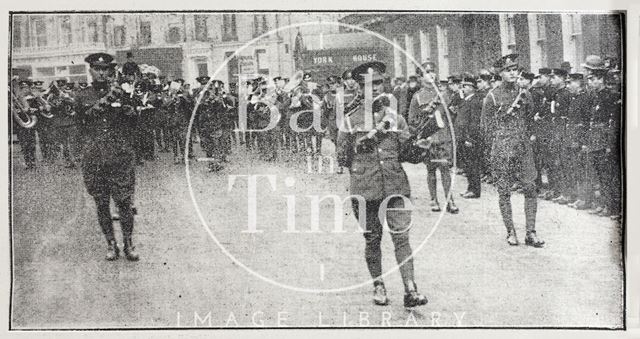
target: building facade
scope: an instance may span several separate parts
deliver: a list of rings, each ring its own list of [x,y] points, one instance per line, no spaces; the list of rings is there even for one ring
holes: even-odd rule
[[[202,75],[208,75],[229,83],[238,83],[238,73],[272,76],[289,76],[295,72],[294,47],[299,36],[312,36],[339,33],[339,26],[310,24],[334,22],[344,15],[339,13],[220,13],[78,14],[12,15],[12,67],[22,69],[34,79],[48,81],[63,78],[73,81],[91,81],[84,58],[88,54],[96,52],[107,52],[115,55],[118,63],[125,62],[127,52],[132,52],[135,62],[157,66],[169,79],[184,78],[188,83],[195,84],[195,78]]]
[[[380,60],[388,64],[390,76],[409,76],[415,73],[415,62],[437,61],[440,77],[489,67],[497,58],[510,52],[520,53],[520,64],[535,72],[540,66],[559,67],[563,61],[568,61],[576,72],[586,55],[593,54],[620,58],[622,16],[613,14],[550,13],[514,13],[478,14],[452,13],[396,14],[269,12],[245,13],[237,12],[217,13],[52,14],[12,14],[12,66],[35,79],[49,81],[63,77],[71,81],[91,81],[84,57],[90,53],[106,51],[115,55],[117,62],[123,63],[127,52],[132,51],[135,62],[157,66],[169,79],[182,78],[193,85],[197,76],[208,75],[229,83],[238,83],[238,73],[289,77],[298,69],[306,69],[318,74],[338,75],[345,69],[363,61]],[[364,32],[336,25],[336,21],[376,31],[401,49],[394,48],[391,44]]]
[[[437,14],[399,14],[395,15],[363,14],[353,14],[342,18],[341,22],[354,25],[380,33],[400,48],[389,47],[389,55],[393,56],[388,60],[391,75],[398,77],[411,75],[415,73],[416,62],[435,61],[438,65],[439,77],[444,78],[451,74],[459,74],[463,72],[476,72],[483,68],[489,68],[500,56],[515,52],[520,55],[518,61],[524,68],[535,72],[542,67],[559,67],[565,61],[570,63],[573,71],[581,71],[580,66],[586,56],[592,54],[613,57],[621,60],[622,41],[621,37],[623,16],[618,14],[546,13],[499,13],[491,14],[439,13]]]

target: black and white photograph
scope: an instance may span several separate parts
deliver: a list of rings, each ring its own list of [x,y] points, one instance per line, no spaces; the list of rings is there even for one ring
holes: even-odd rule
[[[594,11],[437,10],[181,10],[177,2],[175,10],[33,10],[8,12],[8,241],[2,244],[10,251],[8,325],[12,332],[64,330],[179,330],[256,329],[564,329],[617,331],[627,329],[626,254],[627,202],[627,14],[625,10]]]

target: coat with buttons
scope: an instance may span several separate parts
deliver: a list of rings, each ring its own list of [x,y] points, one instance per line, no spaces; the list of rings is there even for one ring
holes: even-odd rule
[[[98,163],[115,163],[120,162],[122,158],[133,157],[134,150],[132,137],[135,133],[135,113],[132,107],[127,105],[126,101],[122,102],[122,106],[116,108],[109,105],[97,105],[100,100],[107,92],[88,87],[78,93],[76,100],[76,111],[81,122],[81,134],[83,142],[83,162]]]
[[[338,135],[337,148],[338,162],[340,166],[348,167],[350,171],[350,194],[359,195],[370,201],[382,200],[392,195],[410,196],[410,188],[407,176],[398,158],[401,144],[410,138],[409,128],[405,120],[401,115],[392,113],[389,109],[374,113],[374,125],[378,124],[386,114],[390,114],[396,122],[396,131],[379,132],[378,142],[371,152],[359,153],[356,148],[356,140],[367,134],[371,128],[365,128],[365,112],[364,105],[359,105],[348,118],[351,132],[340,131]]]

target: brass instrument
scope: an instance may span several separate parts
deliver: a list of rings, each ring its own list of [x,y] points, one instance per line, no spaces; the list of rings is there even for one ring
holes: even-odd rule
[[[36,124],[38,120],[36,114],[35,116],[36,109],[30,107],[28,101],[24,98],[19,98],[16,94],[11,91],[12,104],[13,104],[11,108],[12,114],[17,124],[24,128],[33,128]]]

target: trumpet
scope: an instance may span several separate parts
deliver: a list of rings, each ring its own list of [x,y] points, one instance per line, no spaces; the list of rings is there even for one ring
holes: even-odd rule
[[[16,94],[12,92],[11,94],[12,100],[12,114],[16,122],[19,125],[24,128],[33,128],[36,124],[38,120],[36,115],[33,114],[36,110],[30,107],[29,102],[25,99],[21,100]]]

